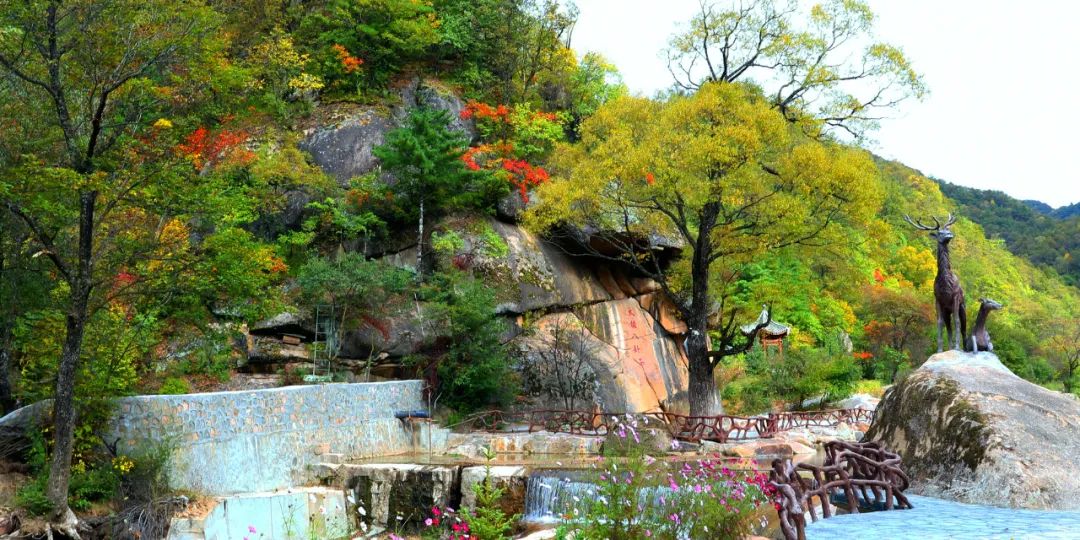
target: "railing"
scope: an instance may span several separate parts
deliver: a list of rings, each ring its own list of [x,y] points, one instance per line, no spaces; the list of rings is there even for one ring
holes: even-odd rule
[[[805,514],[809,513],[812,521],[817,521],[816,506],[820,505],[823,519],[831,517],[834,500],[840,500],[850,513],[859,513],[861,507],[888,510],[913,508],[903,492],[911,482],[902,470],[900,457],[877,443],[853,443],[834,441],[825,444],[826,459],[822,467],[805,464],[794,465],[790,460],[773,460],[769,483],[776,491],[775,497],[782,531],[786,540],[805,540]],[[809,478],[798,473],[808,470]]]
[[[862,409],[847,409],[818,411],[771,413],[766,416],[747,417],[727,415],[705,416],[692,416],[669,413],[605,413],[594,411],[555,409],[541,409],[516,413],[494,410],[477,413],[449,427],[467,425],[470,429],[491,432],[503,432],[515,425],[525,428],[530,432],[542,431],[580,435],[607,435],[621,419],[633,417],[658,420],[667,427],[672,436],[685,441],[698,442],[705,440],[722,443],[759,438],[771,438],[780,432],[802,427],[830,427],[845,423],[871,423],[874,411]]]
[[[856,409],[846,409],[815,411],[809,411],[774,413],[770,413],[770,418],[775,419],[775,431],[784,431],[801,427],[830,427],[845,423],[872,423],[874,411],[858,408]]]

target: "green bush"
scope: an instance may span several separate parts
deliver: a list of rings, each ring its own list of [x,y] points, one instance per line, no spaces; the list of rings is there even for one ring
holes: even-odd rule
[[[446,352],[437,361],[437,371],[441,385],[443,403],[452,408],[467,412],[490,406],[506,405],[517,392],[518,385],[515,374],[511,368],[509,352],[501,340],[506,323],[495,315],[496,300],[494,291],[479,280],[462,272],[452,270],[433,275],[425,286],[424,295],[431,305],[434,316],[447,329]]]
[[[167,377],[158,389],[158,394],[167,395],[175,395],[191,393],[191,387],[189,382],[185,379],[174,377]]]
[[[510,538],[513,524],[522,516],[518,515],[508,516],[501,508],[500,502],[505,494],[505,488],[499,488],[494,486],[491,480],[491,462],[496,454],[485,448],[485,456],[487,460],[484,479],[473,486],[476,497],[476,507],[471,511],[464,512],[464,517],[470,527],[471,536],[479,540],[502,540]]]
[[[39,475],[30,482],[19,488],[15,495],[15,505],[24,509],[32,515],[41,516],[49,514],[53,509],[53,505],[46,496],[46,489],[47,475]]]

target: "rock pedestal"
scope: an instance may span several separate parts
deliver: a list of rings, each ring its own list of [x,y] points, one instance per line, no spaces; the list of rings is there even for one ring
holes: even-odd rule
[[[1011,373],[993,353],[967,353],[952,351],[937,354],[884,395],[866,439],[879,441],[902,456],[905,471],[913,478],[915,492],[970,503],[1033,509],[1080,509],[1080,421],[1080,402],[1072,396],[1044,389]]]

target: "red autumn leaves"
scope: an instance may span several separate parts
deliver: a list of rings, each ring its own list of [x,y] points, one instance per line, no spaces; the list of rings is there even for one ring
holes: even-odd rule
[[[360,58],[352,55],[343,45],[336,44],[331,47],[337,55],[343,70],[349,74],[353,73],[359,70],[364,61]]]
[[[470,147],[461,157],[467,168],[474,171],[487,170],[494,171],[504,176],[525,203],[529,202],[528,191],[550,180],[549,174],[544,168],[530,163],[515,153],[515,144],[511,139],[514,132],[514,122],[518,121],[513,110],[505,105],[493,106],[482,102],[470,101],[460,114],[460,118],[495,123],[498,127],[492,131],[497,134],[497,142]],[[532,115],[551,121],[557,121],[556,115],[552,113],[537,112]]]
[[[184,142],[177,147],[180,153],[190,159],[197,169],[201,169],[208,164],[212,166],[227,160],[244,163],[254,160],[254,153],[240,146],[248,140],[247,132],[222,129],[213,134],[207,127],[200,127],[184,138]]]

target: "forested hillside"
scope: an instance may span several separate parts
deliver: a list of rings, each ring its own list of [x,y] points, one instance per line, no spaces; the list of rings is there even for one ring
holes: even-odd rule
[[[981,225],[990,237],[1004,240],[1010,251],[1029,260],[1038,266],[1054,269],[1068,284],[1080,285],[1080,263],[1075,255],[1080,249],[1080,216],[1076,215],[1080,210],[1080,204],[1053,209],[1047,205],[1017,200],[1001,192],[975,189],[939,181],[943,193],[958,203],[958,211]]]
[[[792,12],[708,11],[671,41],[670,59],[689,67],[665,97],[632,96],[604,57],[572,48],[576,10],[555,0],[77,1],[34,0],[0,9],[0,341],[0,405],[4,410],[54,397],[56,422],[34,452],[33,483],[20,494],[21,504],[70,527],[69,506],[80,511],[122,492],[116,464],[95,434],[109,416],[112,396],[223,389],[252,355],[249,348],[272,316],[303,338],[315,311],[332,305],[330,327],[344,337],[316,351],[355,380],[374,376],[424,377],[454,415],[521,402],[537,385],[513,339],[528,335],[536,318],[589,307],[589,294],[556,304],[511,302],[507,291],[529,290],[529,301],[559,288],[522,258],[513,284],[501,263],[522,250],[555,249],[578,264],[616,268],[674,306],[664,320],[690,359],[690,410],[716,411],[720,403],[694,401],[720,387],[728,411],[759,412],[779,403],[889,384],[936,351],[932,284],[935,273],[935,241],[903,220],[958,215],[951,259],[967,293],[970,322],[983,296],[1005,304],[988,323],[999,356],[1017,375],[1071,391],[1078,360],[1068,360],[1080,314],[1078,246],[1080,218],[1053,220],[1010,198],[935,182],[900,163],[878,161],[856,144],[880,116],[875,107],[924,95],[923,81],[898,48],[874,42],[858,54],[865,63],[854,69],[829,41],[863,43],[874,16],[861,2],[830,0],[796,33]],[[774,35],[775,43],[749,42],[784,71],[753,78],[759,57],[700,76],[697,42],[724,47],[723,30],[734,40]],[[785,358],[767,357],[738,331],[757,318],[763,304],[792,331]],[[844,83],[862,79],[898,96],[857,98]],[[790,77],[789,94],[769,92],[757,82]],[[283,384],[303,382],[291,364],[276,368]],[[518,240],[528,234],[552,241],[542,247]]]

